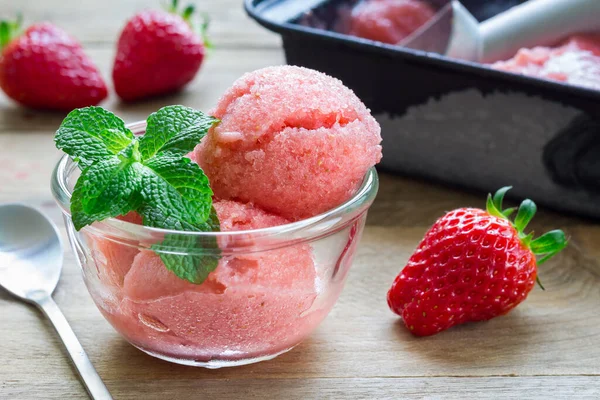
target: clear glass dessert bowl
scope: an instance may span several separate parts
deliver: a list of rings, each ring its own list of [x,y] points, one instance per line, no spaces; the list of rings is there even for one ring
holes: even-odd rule
[[[241,365],[270,359],[291,349],[309,335],[328,314],[339,297],[363,230],[368,210],[378,191],[378,179],[374,167],[369,170],[356,194],[339,206],[315,217],[288,224],[259,229],[216,232],[182,232],[151,228],[118,219],[108,219],[75,231],[70,214],[70,197],[79,173],[78,167],[68,156],[64,156],[57,165],[52,176],[52,193],[62,210],[71,245],[83,273],[85,283],[96,305],[104,316],[121,335],[134,346],[155,357],[181,364],[213,368]],[[194,284],[179,278],[165,267],[160,259],[165,256],[191,256],[187,259],[219,262],[203,283]],[[128,125],[135,134],[144,134],[145,122]]]

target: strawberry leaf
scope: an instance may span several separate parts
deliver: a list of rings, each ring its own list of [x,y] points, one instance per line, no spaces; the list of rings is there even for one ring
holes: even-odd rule
[[[2,49],[8,45],[11,41],[21,34],[21,31],[23,18],[21,13],[18,13],[15,21],[4,20],[0,21],[0,49]]]
[[[544,234],[531,242],[530,247],[531,251],[536,255],[543,257],[538,260],[537,264],[540,265],[561,251],[567,246],[568,242],[563,231],[561,230],[554,230]]]
[[[503,209],[503,201],[505,196],[508,191],[512,189],[511,185],[500,189],[493,195],[493,202],[498,211]]]
[[[518,209],[515,207],[510,207],[512,208],[508,208],[502,211],[502,213],[507,219]]]
[[[195,6],[192,4],[185,6],[187,7],[183,10],[182,15],[181,15],[184,20],[188,21],[194,12],[195,10]]]
[[[486,209],[488,213],[496,217],[504,219],[505,217],[502,212],[501,209],[497,208],[494,202],[493,198],[491,194],[488,194],[487,200],[486,203]]]
[[[535,215],[537,211],[537,207],[533,201],[526,199],[520,205],[515,218],[514,223],[515,229],[519,232],[520,236],[524,234],[524,230]]]

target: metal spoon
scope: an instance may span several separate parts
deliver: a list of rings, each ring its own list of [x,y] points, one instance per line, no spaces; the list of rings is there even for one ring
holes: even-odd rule
[[[103,383],[61,311],[51,297],[59,279],[63,262],[63,248],[57,228],[47,217],[35,209],[21,204],[2,204],[0,208],[0,286],[15,296],[22,300],[35,305],[50,319],[63,342],[82,379],[84,385],[91,398],[98,400],[112,400],[111,395]]]

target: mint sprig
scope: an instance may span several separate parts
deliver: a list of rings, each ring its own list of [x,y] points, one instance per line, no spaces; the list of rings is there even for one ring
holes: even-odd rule
[[[167,106],[149,116],[145,135],[137,138],[116,115],[100,107],[90,107],[74,110],[65,119],[57,131],[55,138],[56,146],[72,157],[80,166],[82,173],[75,186],[71,201],[71,209],[73,224],[77,230],[98,221],[135,211],[142,215],[144,225],[164,229],[186,231],[218,231],[219,224],[212,203],[212,192],[208,179],[199,166],[185,157],[218,120],[197,110],[182,106]],[[218,261],[218,246],[213,238],[210,243],[198,243],[198,239],[191,239],[189,235],[167,234],[162,243],[152,246],[161,257],[167,268],[181,278],[194,283],[202,283],[210,272],[215,269]]]

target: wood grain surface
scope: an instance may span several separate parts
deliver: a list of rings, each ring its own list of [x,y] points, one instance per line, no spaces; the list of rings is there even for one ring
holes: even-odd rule
[[[210,370],[179,366],[151,358],[126,343],[101,316],[88,295],[72,255],[68,248],[61,281],[54,296],[115,399],[368,399],[561,398],[600,399],[600,225],[589,221],[542,210],[532,226],[537,232],[556,227],[564,228],[571,240],[569,248],[542,268],[541,275],[547,290],[534,289],[527,301],[507,316],[487,322],[462,326],[432,337],[413,338],[386,306],[385,294],[394,277],[406,261],[429,225],[447,210],[462,206],[484,206],[482,193],[467,193],[440,186],[381,173],[381,191],[370,213],[363,240],[343,294],[331,314],[309,339],[292,351],[272,361],[232,369]],[[182,104],[206,110],[213,106],[221,93],[242,73],[265,66],[285,63],[278,37],[260,28],[244,14],[240,0],[202,0],[197,4],[213,17],[212,36],[216,47],[196,80],[182,93],[131,105],[120,103],[113,94],[103,105],[121,115],[128,123],[145,118],[149,113],[167,104]],[[0,399],[83,399],[87,397],[49,323],[34,308],[18,302],[0,289]],[[0,202],[20,201],[38,206],[62,225],[61,216],[50,195],[49,183],[51,171],[59,157],[51,138],[64,115],[24,110],[3,97],[0,101]],[[29,21],[51,20],[78,37],[108,80],[114,52],[114,41],[127,15],[159,2],[152,0],[23,0],[0,0],[0,10],[5,18],[20,9]]]

